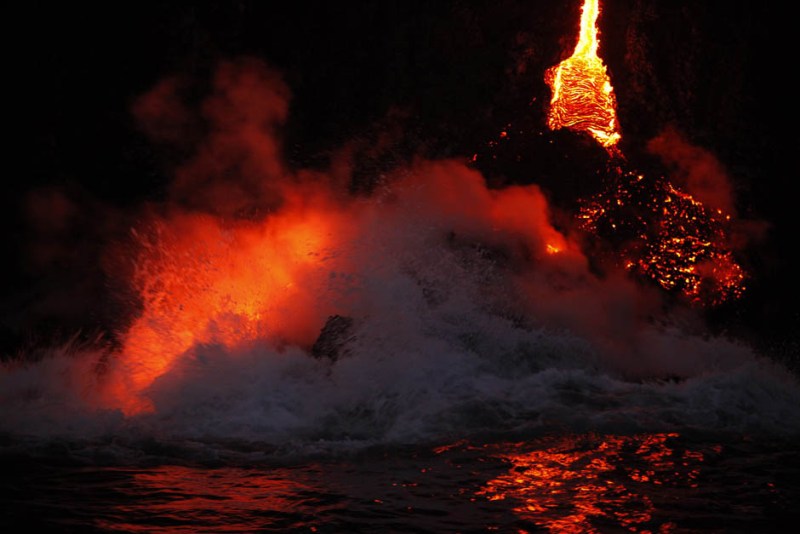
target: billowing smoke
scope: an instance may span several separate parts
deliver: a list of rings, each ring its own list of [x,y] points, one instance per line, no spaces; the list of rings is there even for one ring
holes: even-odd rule
[[[107,298],[109,290],[117,291],[106,283],[103,267],[102,258],[109,243],[120,235],[128,221],[127,217],[121,210],[101,201],[84,189],[72,184],[33,187],[22,198],[18,208],[25,225],[22,234],[24,243],[18,256],[8,258],[7,263],[18,262],[18,266],[26,275],[18,285],[18,291],[4,306],[2,312],[2,324],[22,338],[16,345],[24,350],[34,350],[41,345],[48,346],[74,338],[85,339],[103,337],[103,327],[114,327],[116,319],[108,317],[114,315],[119,316],[119,307]]]
[[[671,168],[670,176],[674,184],[713,210],[720,210],[734,217],[737,212],[733,185],[727,172],[717,158],[709,151],[693,145],[687,141],[675,127],[668,127],[657,136],[649,141],[647,147],[649,151],[658,156]]]
[[[670,181],[679,189],[686,192],[710,210],[725,217],[729,222],[725,247],[744,256],[751,250],[753,245],[764,240],[768,229],[766,221],[744,217],[737,208],[737,194],[735,181],[725,167],[710,150],[695,145],[688,141],[675,126],[669,126],[647,143],[647,150],[658,157],[666,164]]]

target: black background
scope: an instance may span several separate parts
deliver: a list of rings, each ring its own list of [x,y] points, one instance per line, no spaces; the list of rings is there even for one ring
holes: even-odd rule
[[[7,161],[2,210],[5,254],[0,331],[4,353],[77,330],[112,329],[122,313],[98,260],[107,240],[127,231],[141,202],[163,199],[177,155],[147,140],[130,114],[134,101],[164,77],[177,74],[203,83],[221,59],[255,56],[281,72],[293,95],[283,141],[291,165],[324,166],[330,151],[348,142],[368,143],[377,133],[392,132],[392,146],[381,154],[363,155],[355,177],[364,180],[413,156],[479,158],[477,163],[492,185],[539,182],[555,204],[570,208],[577,198],[595,192],[605,154],[591,142],[570,132],[548,132],[543,124],[549,91],[543,80],[544,70],[572,53],[581,3],[552,0],[285,2],[247,0],[199,5],[178,2],[85,4],[29,2],[8,10],[5,22],[17,36],[7,50]],[[600,53],[609,69],[618,100],[624,152],[644,169],[658,168],[643,146],[670,123],[680,129],[689,141],[714,153],[730,172],[742,217],[767,222],[767,236],[747,250],[743,262],[753,275],[745,298],[721,312],[730,327],[774,340],[797,339],[800,322],[796,306],[797,242],[798,123],[795,50],[790,16],[763,2],[699,2],[687,0],[607,0],[602,3]],[[68,232],[59,234],[68,253],[43,264],[31,261],[29,249],[41,237],[30,221],[29,198],[38,191],[56,189],[73,201],[81,210]],[[509,123],[519,132],[495,150],[486,147]]]

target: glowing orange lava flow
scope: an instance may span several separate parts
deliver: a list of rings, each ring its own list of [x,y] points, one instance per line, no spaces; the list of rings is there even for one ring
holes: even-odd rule
[[[564,128],[587,132],[603,146],[609,150],[617,144],[621,136],[618,130],[616,114],[616,98],[605,66],[597,54],[599,43],[596,22],[600,11],[599,0],[585,0],[582,9],[580,36],[573,55],[556,66],[547,70],[545,80],[551,88],[552,92],[548,121],[548,126],[553,130]]]
[[[610,241],[620,255],[625,268],[650,278],[666,290],[680,293],[693,303],[717,305],[731,299],[739,298],[744,290],[745,272],[736,261],[729,247],[728,229],[731,217],[718,209],[711,209],[688,193],[677,189],[667,179],[646,180],[638,173],[625,172],[617,166],[617,179],[604,191],[583,203],[579,217],[583,228]],[[599,43],[596,23],[600,12],[599,0],[585,0],[583,4],[579,39],[572,56],[546,71],[545,78],[552,91],[548,122],[550,129],[568,128],[588,133],[615,157],[623,156],[616,145],[622,136],[617,129],[616,98],[605,66],[597,54]]]

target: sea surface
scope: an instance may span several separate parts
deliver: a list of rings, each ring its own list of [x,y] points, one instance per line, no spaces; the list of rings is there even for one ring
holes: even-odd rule
[[[516,440],[467,440],[436,446],[377,447],[354,454],[311,456],[270,462],[241,460],[242,456],[259,454],[256,446],[227,453],[240,459],[233,462],[220,446],[217,458],[186,462],[186,453],[155,443],[143,446],[138,465],[103,465],[101,457],[92,462],[75,463],[68,443],[52,444],[47,458],[5,454],[2,459],[3,518],[6,532],[48,531],[55,532],[636,532],[791,532],[797,520],[800,497],[800,451],[796,441],[765,439],[759,436],[687,435],[676,433],[652,433],[628,435],[583,433]]]

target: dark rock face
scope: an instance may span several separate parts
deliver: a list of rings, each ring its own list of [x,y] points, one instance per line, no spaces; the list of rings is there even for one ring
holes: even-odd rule
[[[334,362],[340,358],[347,355],[346,345],[355,338],[353,333],[354,321],[351,317],[336,315],[329,316],[317,339],[312,347],[311,352],[312,356],[318,359],[328,359]]]

